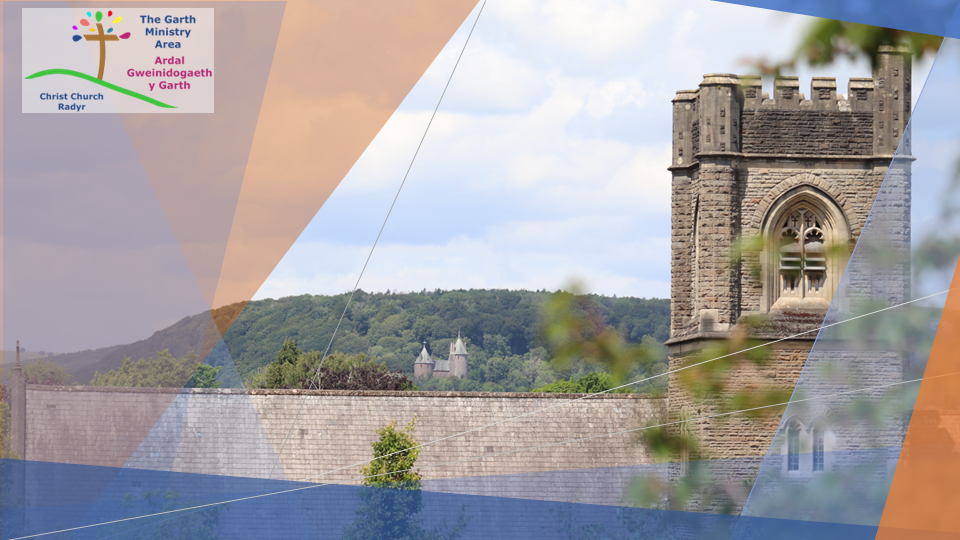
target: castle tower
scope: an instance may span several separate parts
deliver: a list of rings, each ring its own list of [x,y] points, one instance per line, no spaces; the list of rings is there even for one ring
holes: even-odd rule
[[[461,378],[467,378],[468,362],[468,354],[458,330],[458,337],[455,344],[451,343],[451,351],[449,359],[450,369],[450,376]]]
[[[763,384],[775,380],[785,388],[793,388],[811,350],[817,332],[783,340],[819,325],[834,299],[849,256],[872,209],[900,228],[893,236],[898,249],[909,251],[910,195],[909,117],[911,96],[909,52],[882,46],[877,68],[872,79],[850,79],[847,96],[838,94],[835,78],[813,78],[808,100],[795,77],[776,78],[773,99],[762,92],[760,78],[723,74],[706,74],[698,89],[678,91],[673,103],[672,210],[670,369],[675,370],[700,351],[727,338],[750,317],[771,321],[760,338],[769,342],[769,370]],[[762,459],[770,446],[779,418],[769,426],[741,425],[714,429],[712,419],[695,423],[706,452],[715,458]],[[677,377],[670,376],[667,409],[675,416],[703,417],[718,412],[710,404],[696,403],[683,389]],[[883,279],[889,301],[903,300],[909,292],[909,264]],[[759,251],[746,253],[739,263],[733,257],[742,238],[765,238]],[[886,176],[885,192],[898,193],[898,200],[886,206],[875,198]],[[902,376],[891,360],[884,378]],[[737,385],[748,386],[755,382],[738,378]],[[838,298],[849,304],[850,290]]]
[[[425,343],[422,350],[414,364],[414,377],[421,377],[429,374],[433,374],[435,363],[426,349],[426,345]]]

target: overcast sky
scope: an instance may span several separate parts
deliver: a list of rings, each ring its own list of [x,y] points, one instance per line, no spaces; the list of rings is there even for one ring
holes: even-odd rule
[[[744,58],[785,59],[812,18],[700,0],[652,2],[648,0],[578,2],[573,0],[488,0],[359,286],[366,291],[472,288],[558,289],[576,280],[595,293],[669,298],[669,274],[671,101],[676,90],[696,88],[706,72],[748,73]],[[476,8],[262,287],[255,298],[351,291],[477,14]],[[850,76],[869,76],[869,65],[842,63],[823,70],[800,69],[801,90],[808,95],[811,76],[836,76],[842,94]],[[915,68],[915,81],[920,84],[929,61]]]

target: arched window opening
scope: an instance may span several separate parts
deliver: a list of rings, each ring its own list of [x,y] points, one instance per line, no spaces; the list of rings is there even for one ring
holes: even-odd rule
[[[788,427],[787,433],[788,439],[788,468],[787,466],[788,471],[799,471],[800,457],[800,426],[794,423]]]
[[[824,430],[822,426],[816,426],[813,431],[813,472],[824,471],[824,451],[825,445]]]
[[[827,264],[823,226],[825,219],[809,206],[800,206],[785,215],[780,224],[779,260],[780,296],[791,298],[824,298],[827,294],[825,288]]]
[[[841,248],[849,249],[851,234],[842,206],[828,194],[817,187],[807,184],[801,184],[783,193],[765,209],[760,229],[764,244],[761,260],[762,283],[761,308],[766,311],[801,309],[823,310],[829,307],[841,278],[849,252]]]

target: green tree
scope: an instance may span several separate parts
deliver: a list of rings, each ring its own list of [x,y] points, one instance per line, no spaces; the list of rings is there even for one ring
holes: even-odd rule
[[[248,381],[248,386],[254,388],[329,389],[358,390],[412,390],[416,388],[402,372],[393,370],[362,353],[351,355],[340,352],[334,352],[321,362],[321,353],[316,351],[303,353],[293,338],[287,338],[277,356],[277,359],[264,370],[253,375]]]
[[[396,422],[392,422],[377,430],[378,439],[371,443],[374,459],[362,468],[364,488],[359,493],[360,503],[357,509],[355,522],[345,529],[344,540],[375,540],[385,539],[408,540],[455,540],[462,535],[467,523],[462,511],[455,525],[448,529],[445,520],[433,529],[425,529],[417,517],[422,509],[421,476],[414,466],[421,450],[415,438],[415,418],[403,429],[396,429]]]
[[[120,367],[103,374],[97,372],[91,382],[91,386],[141,387],[184,387],[199,369],[198,356],[191,351],[179,360],[174,357],[166,349],[157,353],[156,358],[142,359],[135,362],[128,358],[124,358]],[[201,374],[201,378],[206,381],[212,370],[217,373],[221,368],[205,368]]]
[[[779,74],[783,71],[794,69],[799,61],[812,66],[833,64],[838,58],[847,58],[854,61],[863,58],[868,59],[873,67],[877,67],[879,48],[885,45],[902,46],[908,48],[914,56],[919,57],[927,53],[936,54],[942,43],[943,37],[830,19],[815,19],[808,27],[790,58],[773,63],[763,59],[755,59],[750,62],[763,73]]]
[[[570,380],[566,380],[562,379],[530,391],[534,392],[557,393],[579,393],[590,394],[608,391],[615,387],[613,379],[609,374],[600,372],[593,372],[578,378]],[[628,387],[613,389],[611,393],[633,393],[632,389]]]
[[[193,388],[219,388],[222,382],[216,379],[223,366],[214,367],[207,364],[200,364],[190,380],[187,382],[186,387]]]
[[[415,418],[402,430],[396,429],[396,422],[392,422],[377,430],[378,439],[372,443],[374,460],[362,467],[361,472],[364,477],[362,484],[366,486],[382,486],[416,490],[420,490],[422,477],[418,471],[414,470],[415,463],[420,453],[418,442],[414,438]]]
[[[274,361],[267,368],[263,383],[265,388],[284,388],[291,377],[291,373],[304,354],[299,348],[295,339],[288,337],[284,342]]]
[[[163,515],[136,521],[135,524],[121,523],[98,528],[98,538],[134,538],[146,540],[173,540],[177,539],[214,540],[219,539],[219,520],[222,510],[229,510],[229,506],[212,506],[203,509],[183,512],[173,519],[169,516]],[[171,490],[164,491],[157,489],[138,494],[126,493],[118,506],[129,516],[133,517],[173,511],[199,505],[205,502],[182,497],[179,493]]]
[[[64,367],[45,359],[36,359],[24,363],[22,367],[22,374],[28,384],[51,385],[65,385],[70,381],[71,377]]]

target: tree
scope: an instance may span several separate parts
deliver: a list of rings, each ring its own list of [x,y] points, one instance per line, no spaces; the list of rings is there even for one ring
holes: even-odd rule
[[[218,382],[214,380],[221,367],[213,368],[209,366],[200,367],[197,355],[191,351],[181,359],[176,359],[166,349],[157,353],[156,358],[142,359],[134,362],[129,358],[124,358],[120,367],[103,374],[97,372],[91,382],[91,386],[155,387],[183,387],[192,381],[196,387],[208,387],[199,384],[220,386]]]
[[[919,57],[929,52],[936,54],[942,42],[943,37],[829,19],[816,19],[808,28],[790,59],[771,64],[763,59],[754,59],[750,62],[763,73],[778,74],[784,70],[794,69],[799,61],[803,61],[812,66],[832,64],[839,57],[846,57],[852,60],[867,57],[873,67],[877,67],[879,48],[884,45],[897,45],[907,47],[913,55]]]
[[[288,338],[284,343],[275,360],[261,373],[255,374],[249,381],[249,386],[257,388],[326,389],[349,390],[412,390],[416,388],[407,376],[401,372],[392,370],[363,353],[353,355],[337,352],[330,355],[321,363],[321,353],[314,351],[306,353],[300,350],[295,340]]]
[[[22,367],[22,374],[28,384],[51,385],[65,385],[71,378],[64,367],[44,359],[38,359],[25,362]]]
[[[106,41],[118,41],[121,39],[128,39],[131,35],[129,31],[118,36],[112,34],[113,28],[109,28],[105,34],[101,20],[104,18],[102,12],[98,11],[95,13],[97,34],[82,34],[73,36],[73,41],[80,41],[83,37],[88,41],[98,41],[100,49],[99,69],[97,78],[103,80],[106,52]],[[91,26],[91,23],[86,19],[81,19],[80,25],[84,27]],[[118,16],[113,20],[113,24],[121,23],[122,18]],[[113,15],[113,11],[108,11],[107,18]],[[73,30],[78,30],[78,26],[73,26]],[[92,16],[88,11],[87,15]]]
[[[128,523],[114,523],[98,529],[98,538],[135,538],[147,540],[172,540],[176,539],[215,540],[219,539],[219,519],[222,511],[229,511],[230,507],[215,505],[198,510],[188,511],[177,514],[175,519],[165,516],[156,516],[132,525]],[[158,513],[165,513],[200,505],[207,501],[184,498],[176,491],[155,489],[139,493],[125,493],[117,508],[121,515],[135,517]]]
[[[558,393],[579,393],[590,394],[608,391],[616,387],[612,378],[609,374],[600,372],[594,372],[575,379],[567,380],[562,379],[550,384],[531,390],[533,392]],[[610,391],[613,393],[632,393],[631,387],[625,387]]]
[[[430,540],[455,540],[461,536],[466,526],[466,519],[462,511],[454,527],[447,529],[445,520],[434,529],[425,529],[417,517],[422,508],[421,475],[414,467],[420,452],[419,444],[414,437],[415,417],[404,429],[398,430],[394,421],[377,430],[378,439],[371,443],[374,459],[361,469],[363,487],[359,493],[360,503],[357,508],[355,522],[345,529],[344,540],[388,539],[405,540],[425,539]]]
[[[187,382],[186,387],[191,388],[219,388],[222,382],[216,379],[223,366],[214,367],[207,364],[200,364],[191,379]]]
[[[420,452],[419,446],[414,437],[415,423],[416,417],[402,430],[396,430],[396,422],[392,422],[377,430],[378,440],[371,443],[373,450],[374,460],[360,470],[364,477],[362,484],[368,486],[382,486],[413,490],[420,490],[422,477],[418,471],[413,469]]]

